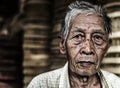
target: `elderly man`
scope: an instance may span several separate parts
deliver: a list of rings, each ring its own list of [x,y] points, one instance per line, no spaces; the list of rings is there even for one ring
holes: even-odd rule
[[[59,45],[60,47],[60,51],[61,53],[66,55],[68,61],[64,67],[53,71],[41,74],[35,77],[28,86],[27,88],[120,88],[120,78],[113,74],[109,72],[101,70],[100,68],[101,62],[107,51],[111,43],[111,38],[110,40],[109,35],[112,31],[111,26],[111,21],[109,18],[100,6],[94,5],[90,3],[82,1],[76,1],[69,5],[68,9],[63,25],[63,29],[61,30],[61,34],[60,36],[61,40]]]

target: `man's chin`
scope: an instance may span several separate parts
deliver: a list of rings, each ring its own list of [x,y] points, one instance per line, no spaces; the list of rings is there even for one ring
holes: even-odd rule
[[[94,71],[89,71],[91,70],[88,71],[84,70],[80,70],[76,72],[78,75],[85,76],[91,76],[96,74],[98,72]]]

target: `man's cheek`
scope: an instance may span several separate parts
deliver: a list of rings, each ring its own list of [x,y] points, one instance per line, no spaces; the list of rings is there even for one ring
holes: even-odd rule
[[[108,46],[109,45],[105,44],[101,46],[95,46],[96,50],[103,52],[106,52],[108,48]]]
[[[78,52],[77,48],[75,47],[70,47],[69,46],[68,51],[70,55],[70,56],[74,57]]]
[[[104,57],[106,53],[106,49],[102,48],[100,48],[97,50],[97,54],[99,58],[103,58]]]

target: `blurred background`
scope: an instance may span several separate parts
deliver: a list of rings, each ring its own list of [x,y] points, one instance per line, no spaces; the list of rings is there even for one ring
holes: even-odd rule
[[[59,52],[59,47],[58,45],[59,41],[58,36],[59,32],[61,29],[61,23],[64,18],[67,5],[76,0],[23,0],[0,0],[0,88],[26,88],[26,87],[31,80],[32,78],[41,73],[55,69],[62,67],[65,63],[66,61],[65,56],[61,55]],[[107,56],[104,59],[101,66],[104,69],[114,73],[119,76],[120,76],[120,0],[85,0],[93,3],[97,3],[102,5],[103,7],[107,9],[108,14],[111,18],[112,20],[112,24],[113,32],[110,37],[113,39],[112,45],[108,52]]]

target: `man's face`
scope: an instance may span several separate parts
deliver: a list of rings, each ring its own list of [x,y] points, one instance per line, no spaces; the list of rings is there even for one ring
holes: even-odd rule
[[[108,37],[104,29],[103,20],[97,15],[93,14],[89,15],[82,14],[72,18],[70,25],[70,31],[66,41],[66,51],[69,63],[69,69],[73,72],[77,74],[85,76],[89,76],[95,74],[98,70],[100,66],[102,58],[103,58],[106,53],[106,52],[108,48]]]

